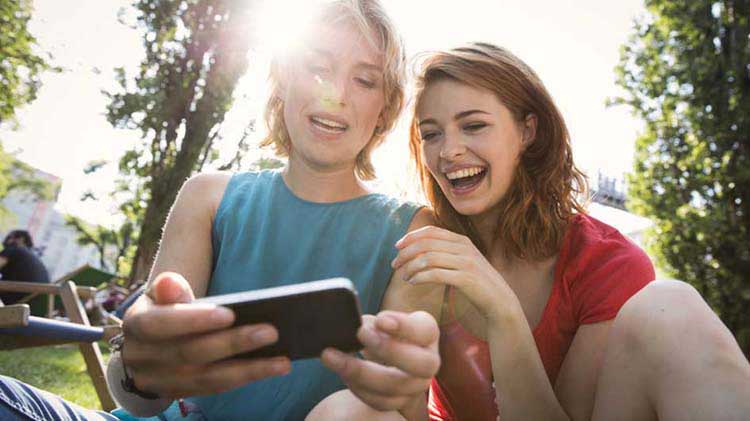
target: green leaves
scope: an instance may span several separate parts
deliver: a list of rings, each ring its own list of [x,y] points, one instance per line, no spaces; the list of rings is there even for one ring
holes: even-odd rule
[[[60,69],[49,64],[49,56],[39,51],[35,37],[28,30],[28,23],[31,17],[32,7],[31,1],[25,0],[0,0],[0,55],[0,123],[14,123],[16,110],[20,107],[33,101],[41,84],[39,75],[46,70],[60,71]]]
[[[636,163],[630,182],[631,208],[657,222],[648,241],[651,251],[673,276],[695,285],[738,338],[747,353],[750,349],[750,278],[750,194],[750,0],[728,0],[709,2],[675,2],[664,0],[647,0],[649,14],[636,22],[634,34],[622,49],[620,63],[616,70],[618,83],[628,94],[610,101],[615,104],[627,104],[646,124],[645,130],[636,143]]]

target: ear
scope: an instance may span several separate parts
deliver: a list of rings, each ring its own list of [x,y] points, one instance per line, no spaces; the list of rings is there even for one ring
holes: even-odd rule
[[[538,120],[536,115],[532,113],[527,115],[523,123],[523,133],[522,144],[524,148],[526,148],[533,143],[536,138],[537,126],[537,122]]]

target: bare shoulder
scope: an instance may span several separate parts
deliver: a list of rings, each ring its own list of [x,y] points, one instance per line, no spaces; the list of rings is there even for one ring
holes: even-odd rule
[[[186,180],[181,189],[176,205],[187,206],[200,209],[201,213],[208,213],[212,219],[218,208],[230,179],[233,174],[225,172],[212,172],[210,173],[200,173],[192,176]]]
[[[425,207],[421,207],[414,216],[406,232],[410,232],[423,227],[431,225],[436,225],[436,221],[434,212],[431,208]]]

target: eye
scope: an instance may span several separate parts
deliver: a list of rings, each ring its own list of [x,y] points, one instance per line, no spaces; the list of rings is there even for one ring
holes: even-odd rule
[[[358,83],[363,87],[370,89],[374,88],[376,84],[372,81],[365,78],[358,77],[354,80]]]
[[[328,73],[330,69],[326,66],[322,64],[318,63],[308,63],[307,67],[310,72],[314,74],[320,75],[324,75]]]
[[[423,142],[429,142],[436,139],[440,135],[440,131],[425,131],[427,132],[422,132],[420,136]]]
[[[482,122],[472,122],[474,123],[470,123],[463,126],[463,130],[471,133],[479,131],[484,128],[488,126],[486,123]]]

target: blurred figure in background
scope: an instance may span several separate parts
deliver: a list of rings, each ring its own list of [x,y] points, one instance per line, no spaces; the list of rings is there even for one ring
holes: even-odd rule
[[[33,251],[33,241],[28,231],[24,230],[14,230],[7,235],[3,242],[3,249],[0,253],[0,273],[3,281],[35,282],[40,283],[49,283],[50,279],[46,268],[41,260]],[[5,305],[14,304],[26,295],[25,293],[0,293],[0,298]]]

